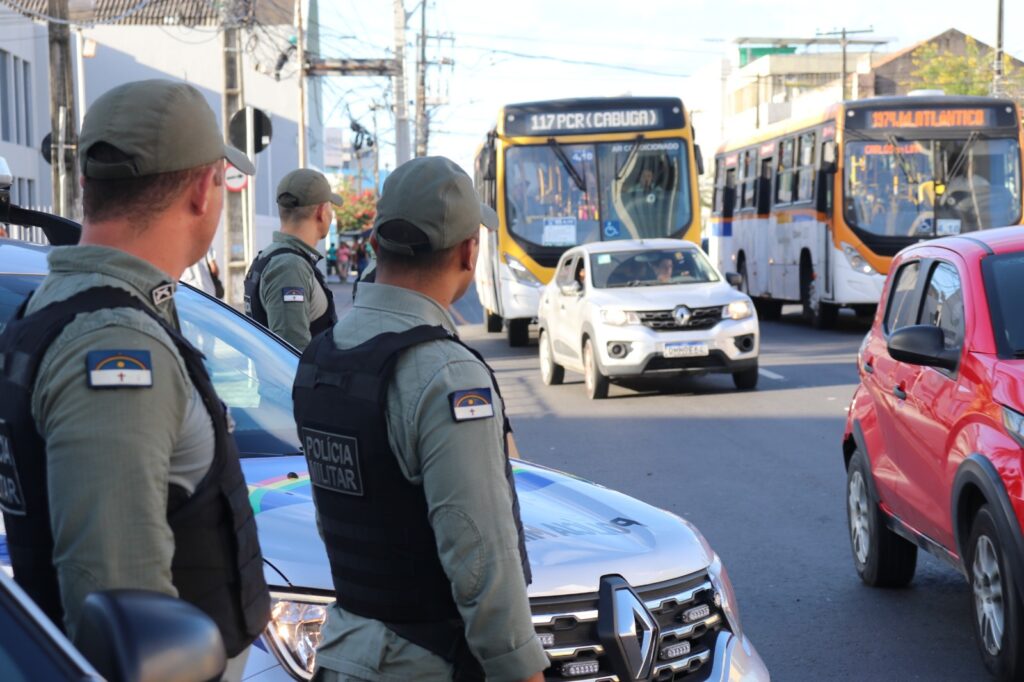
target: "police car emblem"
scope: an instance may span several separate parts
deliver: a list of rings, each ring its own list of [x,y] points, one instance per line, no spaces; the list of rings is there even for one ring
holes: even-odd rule
[[[88,386],[96,388],[117,387],[153,387],[152,367],[149,350],[98,350],[87,353]]]
[[[283,302],[302,302],[305,300],[304,293],[304,288],[298,287],[287,287],[282,289]]]
[[[301,428],[300,436],[309,471],[311,483],[326,490],[349,495],[360,496],[364,495],[359,456],[358,439],[349,436],[306,428]]]
[[[494,411],[491,392],[490,388],[476,388],[451,393],[449,397],[454,420],[458,422],[493,417]]]
[[[0,421],[0,508],[7,514],[22,516],[26,514],[26,504],[19,478],[6,422]]]

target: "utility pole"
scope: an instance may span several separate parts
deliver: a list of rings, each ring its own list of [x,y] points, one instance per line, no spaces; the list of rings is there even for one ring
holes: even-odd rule
[[[307,164],[307,145],[306,112],[307,99],[306,92],[306,64],[304,44],[304,29],[302,15],[302,0],[295,0],[295,25],[297,36],[297,50],[299,89],[298,150],[298,164],[300,168],[305,168]]]
[[[419,36],[419,52],[417,66],[416,126],[416,157],[422,157],[427,155],[427,123],[426,100],[426,42],[427,38],[426,31],[426,0],[421,0],[421,24]]]
[[[1003,0],[997,0],[997,36],[995,54],[995,60],[993,72],[993,95],[998,96],[1002,95],[1003,59],[1003,33],[1004,15],[1003,11],[1004,5]]]
[[[842,78],[842,101],[847,100],[849,96],[848,85],[847,48],[851,41],[848,38],[849,35],[869,33],[873,33],[873,26],[867,29],[849,30],[845,27],[837,31],[825,32],[818,32],[817,36],[840,36],[839,45],[840,43],[842,54],[842,64],[841,68]]]
[[[410,160],[409,123],[405,87],[404,53],[405,43],[405,32],[407,17],[404,7],[403,0],[394,0],[394,60],[396,64],[396,73],[393,81],[395,108],[396,166]]]
[[[374,196],[379,196],[380,181],[379,166],[379,162],[380,146],[378,136],[377,112],[380,107],[375,101],[371,108],[372,116],[374,147],[373,167],[374,179]]]
[[[243,279],[248,266],[245,222],[246,206],[243,193],[227,191],[224,203],[224,249],[223,260],[226,269],[225,298],[227,303],[238,306],[243,300]],[[232,117],[244,107],[244,87],[242,71],[241,30],[236,12],[236,0],[230,0],[223,5],[222,17],[223,37],[223,72],[222,120],[224,139],[230,141],[229,127]]]
[[[69,17],[68,0],[48,0],[47,9],[49,16],[62,21],[52,21],[48,23],[49,75],[51,98],[51,166],[54,210],[59,215],[70,218],[76,217],[79,204],[79,189],[78,166],[76,162],[78,139],[73,87],[69,24],[65,23]]]

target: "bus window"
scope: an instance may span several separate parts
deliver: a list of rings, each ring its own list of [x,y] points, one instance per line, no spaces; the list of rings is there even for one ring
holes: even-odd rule
[[[797,196],[796,201],[803,202],[811,201],[813,197],[813,189],[815,154],[815,136],[813,132],[799,136],[799,152],[798,156],[799,166],[797,173]]]
[[[762,214],[767,214],[770,212],[771,196],[771,191],[774,169],[773,161],[770,157],[761,161],[761,167],[760,176],[758,180],[757,205],[757,213]]]
[[[756,165],[756,150],[749,150],[743,154],[741,168],[743,188],[742,189],[742,208],[754,208],[757,182]]]
[[[793,198],[794,170],[794,153],[795,141],[791,138],[779,143],[779,155],[775,202],[777,204],[789,204]]]
[[[719,157],[716,160],[715,186],[712,212],[716,215],[721,215],[723,210],[723,198],[725,186],[725,170],[723,158]]]

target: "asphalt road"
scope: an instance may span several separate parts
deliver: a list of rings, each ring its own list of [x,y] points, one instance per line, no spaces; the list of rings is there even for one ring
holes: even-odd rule
[[[726,563],[737,593],[743,625],[776,680],[982,680],[987,678],[971,635],[969,591],[963,577],[944,564],[921,552],[915,581],[907,589],[881,590],[862,586],[852,566],[845,516],[845,474],[840,447],[846,408],[856,383],[855,353],[870,323],[843,315],[835,331],[814,331],[789,314],[779,322],[762,322],[762,373],[757,392],[738,393],[727,375],[680,379],[666,385],[648,380],[611,388],[609,400],[588,401],[579,375],[567,372],[565,385],[546,388],[539,379],[535,336],[529,348],[510,349],[503,335],[485,333],[473,290],[453,309],[464,339],[483,353],[496,371],[524,458],[587,478],[683,516],[697,525]],[[347,285],[335,285],[343,309],[352,298]]]
[[[915,580],[907,590],[877,590],[861,585],[852,565],[845,516],[845,476],[840,447],[846,407],[856,385],[855,353],[869,322],[843,317],[836,331],[816,332],[789,315],[779,322],[762,324],[762,374],[757,392],[736,393],[728,375],[681,379],[667,386],[645,381],[626,387],[612,385],[609,400],[588,401],[579,375],[567,373],[565,386],[545,387],[539,379],[535,342],[528,348],[510,349],[502,335],[487,334],[479,324],[463,326],[463,338],[483,352],[495,369],[511,412],[519,449],[525,458],[587,478],[681,515],[697,525],[724,560],[738,594],[742,623],[776,680],[969,680],[986,678],[971,635],[969,591],[962,576],[922,552]],[[458,305],[464,318],[473,310]]]

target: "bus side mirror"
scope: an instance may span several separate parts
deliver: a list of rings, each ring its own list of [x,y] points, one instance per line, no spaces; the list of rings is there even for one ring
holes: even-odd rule
[[[701,149],[699,143],[694,145],[695,158],[696,166],[698,175],[703,175],[705,171],[703,159]]]
[[[828,140],[822,143],[821,154],[821,159],[818,170],[822,173],[834,173],[837,168],[837,148],[835,140]]]
[[[496,149],[492,146],[488,146],[485,150],[483,161],[482,175],[484,180],[491,181],[496,180],[496,163],[497,159],[496,154]]]

